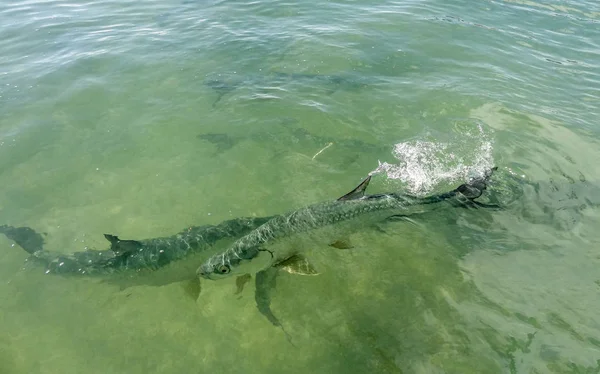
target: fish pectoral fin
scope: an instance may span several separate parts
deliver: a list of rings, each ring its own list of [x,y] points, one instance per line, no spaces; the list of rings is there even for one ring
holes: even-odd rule
[[[275,289],[276,285],[276,280],[279,273],[279,269],[275,267],[270,267],[266,269],[258,272],[255,276],[255,283],[256,287],[255,294],[255,299],[258,310],[264,316],[275,326],[281,328],[290,343],[295,346],[292,341],[290,336],[284,328],[279,320],[272,311],[270,306],[271,304],[271,291]]]
[[[371,175],[369,175],[365,180],[361,182],[358,186],[348,193],[341,197],[336,200],[341,201],[342,201],[358,199],[364,196],[365,192],[366,189],[371,179]]]
[[[350,241],[346,238],[342,239],[339,239],[329,244],[329,246],[339,249],[349,249],[354,248],[354,247]]]
[[[236,277],[236,285],[237,291],[236,289],[235,295],[240,294],[243,290],[244,287],[247,282],[251,280],[251,274],[247,273]]]
[[[285,271],[291,274],[306,275],[318,275],[319,273],[314,267],[308,260],[308,259],[300,255],[293,255],[293,256],[277,264],[276,266]]]
[[[273,267],[272,266],[255,274],[255,283],[256,287],[255,292],[255,299],[258,310],[262,314],[275,326],[280,326],[281,324],[270,308],[271,300],[271,291],[275,289],[276,285],[276,279],[280,270]]]

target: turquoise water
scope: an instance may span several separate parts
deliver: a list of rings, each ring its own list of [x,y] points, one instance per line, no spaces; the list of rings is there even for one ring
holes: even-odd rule
[[[174,234],[187,226],[221,222],[232,217],[278,213],[345,194],[370,172],[377,170],[369,192],[400,190],[424,195],[456,187],[471,173],[496,165],[500,167],[488,194],[505,205],[503,211],[448,210],[386,225],[383,231],[370,228],[352,235],[353,250],[313,249],[312,260],[322,273],[315,277],[280,275],[271,306],[292,338],[293,345],[256,310],[252,284],[237,296],[233,279],[204,284],[199,300],[191,300],[180,283],[122,288],[106,279],[43,275],[43,268],[23,264],[27,254],[2,236],[0,245],[0,373],[179,373],[184,372],[289,373],[596,373],[600,371],[600,232],[600,129],[600,5],[593,1],[493,1],[319,2],[152,0],[143,2],[4,1],[0,7],[0,222],[45,232],[46,249],[64,253],[107,246],[103,232],[141,239]],[[175,271],[198,265],[210,252],[174,264]]]

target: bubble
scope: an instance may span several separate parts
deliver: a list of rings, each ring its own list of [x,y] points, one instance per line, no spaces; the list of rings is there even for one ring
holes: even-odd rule
[[[377,168],[369,174],[385,174],[389,180],[398,180],[404,184],[410,193],[420,195],[431,192],[437,185],[443,182],[452,183],[482,174],[488,169],[494,166],[493,154],[493,143],[490,136],[485,132],[481,124],[470,122],[466,125],[464,121],[455,125],[450,138],[444,141],[434,138],[430,135],[423,136],[419,139],[395,144],[392,154],[399,161],[396,163],[380,162]]]

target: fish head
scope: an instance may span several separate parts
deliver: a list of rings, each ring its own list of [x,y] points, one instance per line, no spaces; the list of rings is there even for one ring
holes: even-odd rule
[[[231,270],[231,266],[228,264],[222,263],[224,264],[213,264],[209,261],[207,261],[198,268],[196,274],[200,277],[214,280],[224,278],[230,276]]]
[[[221,254],[215,255],[199,266],[196,273],[200,277],[208,279],[215,280],[226,278],[232,275],[236,275],[248,273],[253,274],[268,267],[273,265],[274,257],[273,252],[261,248],[256,247],[240,250],[227,251]]]

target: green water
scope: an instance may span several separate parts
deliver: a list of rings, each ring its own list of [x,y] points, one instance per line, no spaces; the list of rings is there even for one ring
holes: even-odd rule
[[[64,253],[107,246],[103,232],[136,239],[172,235],[186,226],[220,222],[236,216],[269,215],[343,195],[382,163],[369,192],[408,190],[415,193],[431,193],[457,186],[472,171],[498,164],[500,169],[489,192],[505,204],[503,211],[449,210],[354,233],[352,250],[313,249],[313,260],[321,274],[315,277],[280,275],[271,306],[293,339],[293,345],[255,309],[253,284],[236,296],[234,280],[205,283],[199,300],[191,300],[180,283],[122,288],[101,278],[76,278],[45,275],[42,268],[25,265],[26,253],[2,236],[0,240],[0,373],[596,373],[600,372],[600,166],[600,7],[596,1],[492,1],[320,2],[152,0],[148,1],[3,1],[0,9],[0,222],[44,232],[47,249]],[[222,247],[188,260],[195,265]]]

